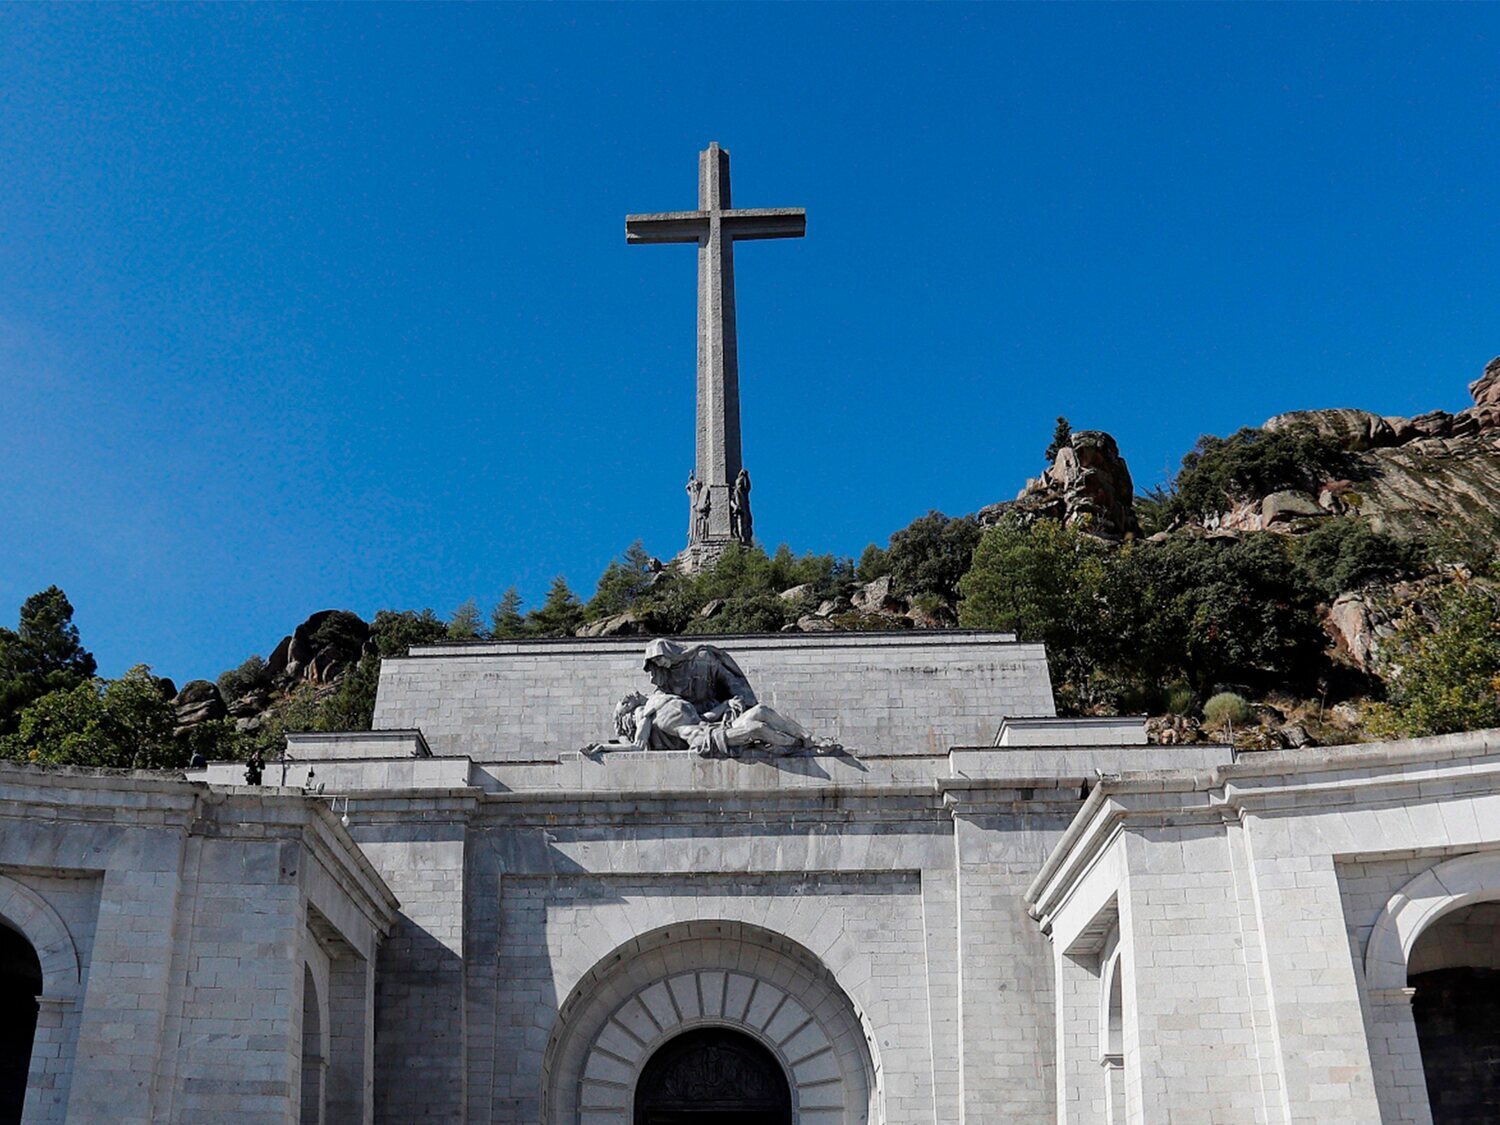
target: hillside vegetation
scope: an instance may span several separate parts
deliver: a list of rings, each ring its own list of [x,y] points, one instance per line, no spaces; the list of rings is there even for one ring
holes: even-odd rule
[[[853,558],[736,547],[710,568],[690,574],[651,558],[638,542],[607,566],[586,602],[558,576],[542,605],[527,610],[513,589],[487,615],[471,600],[443,619],[430,610],[381,610],[370,622],[342,609],[315,613],[263,657],[179,688],[140,665],[112,682],[97,678],[64,593],[55,586],[26,599],[16,629],[0,629],[0,756],[36,761],[131,768],[180,768],[193,759],[277,755],[288,731],[368,728],[381,659],[433,641],[575,636],[811,632],[960,627],[1009,631],[1046,644],[1058,707],[1072,713],[1146,713],[1158,742],[1230,737],[1246,748],[1272,748],[1500,727],[1500,366],[1497,359],[1471,387],[1473,408],[1390,419],[1356,410],[1302,411],[1223,437],[1201,437],[1169,486],[1138,496],[1112,437],[1057,421],[1042,474],[1011,500],[959,517],[930,512]]]

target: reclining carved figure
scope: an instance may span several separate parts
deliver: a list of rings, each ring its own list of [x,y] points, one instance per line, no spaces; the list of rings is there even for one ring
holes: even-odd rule
[[[686,648],[671,641],[653,640],[647,647],[644,666],[656,688],[649,696],[636,691],[625,696],[615,708],[615,725],[618,736],[639,750],[692,750],[701,755],[735,756],[745,748],[762,748],[781,751],[814,745],[812,737],[799,724],[758,701],[745,676],[728,652],[708,644]]]

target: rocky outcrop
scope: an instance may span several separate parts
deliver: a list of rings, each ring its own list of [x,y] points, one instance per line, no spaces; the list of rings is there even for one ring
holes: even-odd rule
[[[207,680],[194,680],[185,684],[172,700],[176,713],[176,726],[179,733],[201,723],[226,718],[228,711],[216,684]]]
[[[1317,410],[1301,410],[1282,413],[1267,420],[1263,425],[1264,430],[1274,432],[1298,426],[1306,426],[1327,437],[1334,439],[1345,449],[1352,452],[1361,452],[1397,443],[1395,431],[1387,419],[1365,410],[1342,408]]]
[[[1015,514],[1027,519],[1051,518],[1109,540],[1119,540],[1139,534],[1132,478],[1112,436],[1096,429],[1073,432],[1069,443],[1058,450],[1052,465],[1037,479],[1030,480],[1014,501],[990,506],[979,512],[980,523],[991,525],[1007,514]]]
[[[370,645],[370,626],[355,614],[340,610],[325,610],[314,613],[278,644],[267,662],[267,671],[273,680],[285,684],[304,682],[319,686],[330,684],[356,663]]]
[[[1417,619],[1435,628],[1437,596],[1454,581],[1477,581],[1467,567],[1443,566],[1435,573],[1411,580],[1391,583],[1376,583],[1340,595],[1323,613],[1323,626],[1332,643],[1336,659],[1366,674],[1378,675],[1381,644],[1396,633],[1402,623]]]
[[[1274,492],[1266,497],[1260,503],[1260,522],[1262,528],[1270,528],[1304,518],[1328,515],[1310,494],[1291,490]]]
[[[1323,482],[1318,491],[1317,506],[1328,513],[1365,515],[1376,529],[1407,536],[1450,534],[1485,541],[1500,533],[1500,358],[1489,362],[1483,375],[1468,387],[1475,404],[1455,414],[1436,409],[1413,417],[1383,417],[1364,410],[1346,409],[1295,411],[1269,418],[1262,428],[1272,431],[1303,424],[1336,441],[1348,456],[1346,479]],[[1280,521],[1286,527],[1293,514],[1278,507],[1282,519],[1270,519],[1251,502],[1223,514],[1217,525],[1242,530],[1262,530]]]
[[[652,628],[652,622],[645,616],[632,612],[619,613],[588,624],[578,629],[576,635],[583,637],[635,636],[651,634],[659,631]]]
[[[888,614],[897,615],[904,614],[908,608],[906,602],[895,593],[894,582],[890,576],[884,576],[866,584],[853,594],[852,603],[854,609],[867,614]]]

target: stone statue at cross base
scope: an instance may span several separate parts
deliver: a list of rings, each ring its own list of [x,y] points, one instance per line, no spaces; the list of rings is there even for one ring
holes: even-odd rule
[[[648,696],[638,692],[629,693],[617,705],[614,716],[617,735],[622,740],[599,748],[626,747],[641,750],[692,750],[701,755],[737,756],[741,750],[756,748],[780,752],[817,745],[805,729],[768,706],[758,703],[746,677],[728,652],[706,643],[687,648],[674,642],[660,639],[648,643],[643,667],[651,677],[655,690]]]
[[[730,517],[731,533],[735,539],[747,546],[753,543],[753,524],[750,506],[749,495],[751,486],[748,472],[741,468],[732,485],[730,496]]]
[[[709,519],[712,508],[712,494],[706,483],[699,479],[694,471],[690,475],[686,486],[690,502],[690,527],[689,544],[700,542],[707,538],[709,533]]]

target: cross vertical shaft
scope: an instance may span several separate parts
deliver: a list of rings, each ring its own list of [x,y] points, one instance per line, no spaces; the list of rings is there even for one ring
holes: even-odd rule
[[[723,212],[730,208],[729,154],[715,143],[700,154],[699,209],[708,215],[708,229],[698,246],[698,361],[696,471],[699,480],[711,486],[732,483],[742,467],[739,391],[732,238],[724,229]]]
[[[696,560],[713,556],[731,542],[751,543],[748,475],[743,473],[733,258],[735,240],[800,237],[805,233],[805,212],[801,209],[732,209],[728,153],[715,142],[700,154],[698,211],[626,216],[627,242],[696,242],[698,249],[697,419],[695,471],[689,483],[690,519],[689,552],[702,548]]]

